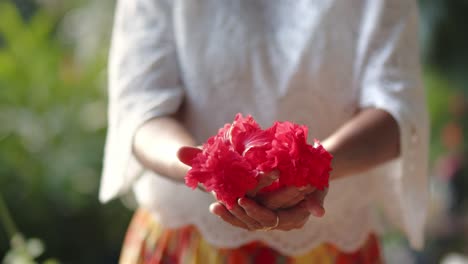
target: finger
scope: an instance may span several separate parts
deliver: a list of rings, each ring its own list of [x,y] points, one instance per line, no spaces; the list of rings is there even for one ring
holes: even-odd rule
[[[275,170],[271,172],[266,174],[261,173],[261,174],[259,177],[259,181],[255,189],[248,192],[247,194],[250,198],[251,197],[255,196],[258,192],[259,191],[265,187],[269,186],[279,178],[279,171]]]
[[[239,204],[250,218],[253,219],[261,225],[261,228],[266,227],[271,227],[276,225],[277,219],[276,213],[273,211],[256,203],[254,200],[246,198],[243,198],[239,199]]]
[[[216,203],[212,203],[209,208],[210,212],[218,216],[224,220],[226,222],[227,222],[232,225],[238,227],[248,230],[250,230],[248,226],[244,223],[231,214],[223,205],[217,202]]]
[[[303,201],[307,195],[315,191],[316,189],[317,188],[310,186],[312,185],[308,185],[306,186],[300,187],[298,188],[299,192],[303,195],[299,195],[289,201],[281,206],[280,208],[289,208],[299,204],[299,202]]]
[[[296,199],[301,200],[305,197],[296,187],[285,187],[270,193],[266,193],[264,194],[258,195],[258,201],[263,205],[271,209],[277,209],[282,207],[289,202]]]
[[[313,215],[317,217],[321,217],[325,214],[325,210],[323,206],[324,202],[324,200],[328,191],[328,189],[326,189],[322,191],[321,190],[317,190],[306,197],[306,205],[308,209]]]
[[[178,159],[183,163],[191,167],[193,159],[200,153],[203,151],[199,148],[186,146],[183,147],[182,147],[178,150],[177,155]]]
[[[204,185],[202,183],[198,183],[197,188],[199,190],[203,192],[208,192]]]
[[[281,206],[280,208],[283,209],[287,209],[292,207],[298,204],[305,199],[305,196],[303,195],[299,195],[297,196]]]
[[[264,228],[263,227],[263,225],[256,220],[249,216],[246,212],[240,205],[236,204],[237,205],[234,205],[232,209],[228,209],[231,214],[241,221],[246,225],[247,225],[250,230],[255,230]]]
[[[298,190],[303,194],[307,194],[311,193],[316,190],[316,188],[310,185],[306,185],[306,186],[299,187]]]
[[[279,226],[275,229],[287,231],[300,228],[306,223],[311,213],[308,211],[305,200],[297,205],[289,209],[281,210],[277,212],[279,219]]]

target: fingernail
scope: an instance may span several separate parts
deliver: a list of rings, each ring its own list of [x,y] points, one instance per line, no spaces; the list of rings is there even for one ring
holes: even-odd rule
[[[323,207],[320,207],[316,206],[312,208],[311,212],[314,216],[318,217],[322,217],[325,213],[325,211]]]
[[[303,191],[307,189],[307,186],[303,186],[298,188],[299,191]]]
[[[210,203],[209,210],[212,214],[215,214],[215,211],[216,203],[212,203],[211,205]]]
[[[237,200],[238,205],[242,206],[246,204],[245,203],[244,199],[240,198]]]

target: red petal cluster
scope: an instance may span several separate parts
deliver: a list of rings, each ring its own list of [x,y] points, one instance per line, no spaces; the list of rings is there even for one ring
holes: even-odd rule
[[[308,131],[307,127],[288,122],[275,122],[273,126],[268,129],[273,136],[271,149],[267,151],[267,159],[270,163],[271,169],[277,169],[280,173],[279,179],[271,185],[265,188],[264,191],[271,191],[284,186],[292,186],[301,187],[309,184],[321,190],[328,187],[329,173],[331,170],[331,163],[332,157],[320,144],[316,139],[313,146],[307,143],[307,137]],[[263,170],[269,171],[267,166]]]
[[[244,196],[250,190],[254,189],[258,184],[260,172],[267,173],[277,169],[280,173],[278,180],[261,191],[271,191],[284,186],[295,186],[300,187],[309,184],[319,189],[328,188],[329,173],[331,169],[330,165],[332,157],[316,140],[314,146],[307,144],[307,127],[287,122],[275,122],[273,126],[265,130],[260,127],[251,116],[244,117],[239,113],[232,124],[227,124],[204,144],[202,152],[195,157],[191,168],[186,177],[186,183],[189,187],[196,188],[199,183],[203,184],[207,191],[214,191],[220,201],[224,202],[229,209],[235,204],[237,199]]]

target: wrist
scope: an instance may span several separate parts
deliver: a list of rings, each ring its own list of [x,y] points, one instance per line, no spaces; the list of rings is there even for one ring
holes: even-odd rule
[[[171,178],[172,178],[178,182],[183,183],[185,183],[185,177],[190,168],[190,167],[184,164],[177,159],[172,162],[170,167],[171,169]]]
[[[339,166],[339,156],[337,150],[337,144],[336,140],[333,139],[333,137],[329,137],[321,142],[322,146],[333,156],[331,163],[331,166],[332,170],[330,173],[330,180],[334,180],[343,176]]]

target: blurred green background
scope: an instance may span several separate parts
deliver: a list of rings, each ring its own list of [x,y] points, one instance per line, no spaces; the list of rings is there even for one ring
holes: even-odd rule
[[[28,263],[116,263],[126,227],[131,217],[131,211],[125,201],[115,201],[103,206],[97,200],[106,125],[106,62],[115,2],[110,0],[91,1],[87,0],[0,0],[0,259],[7,263],[23,260]],[[421,12],[421,42],[425,79],[432,123],[431,148],[431,209],[427,233],[428,241],[424,252],[414,252],[408,249],[405,240],[396,233],[384,238],[385,252],[394,263],[439,263],[451,253],[468,256],[468,98],[468,0],[420,0]],[[12,236],[19,231],[25,236]]]

